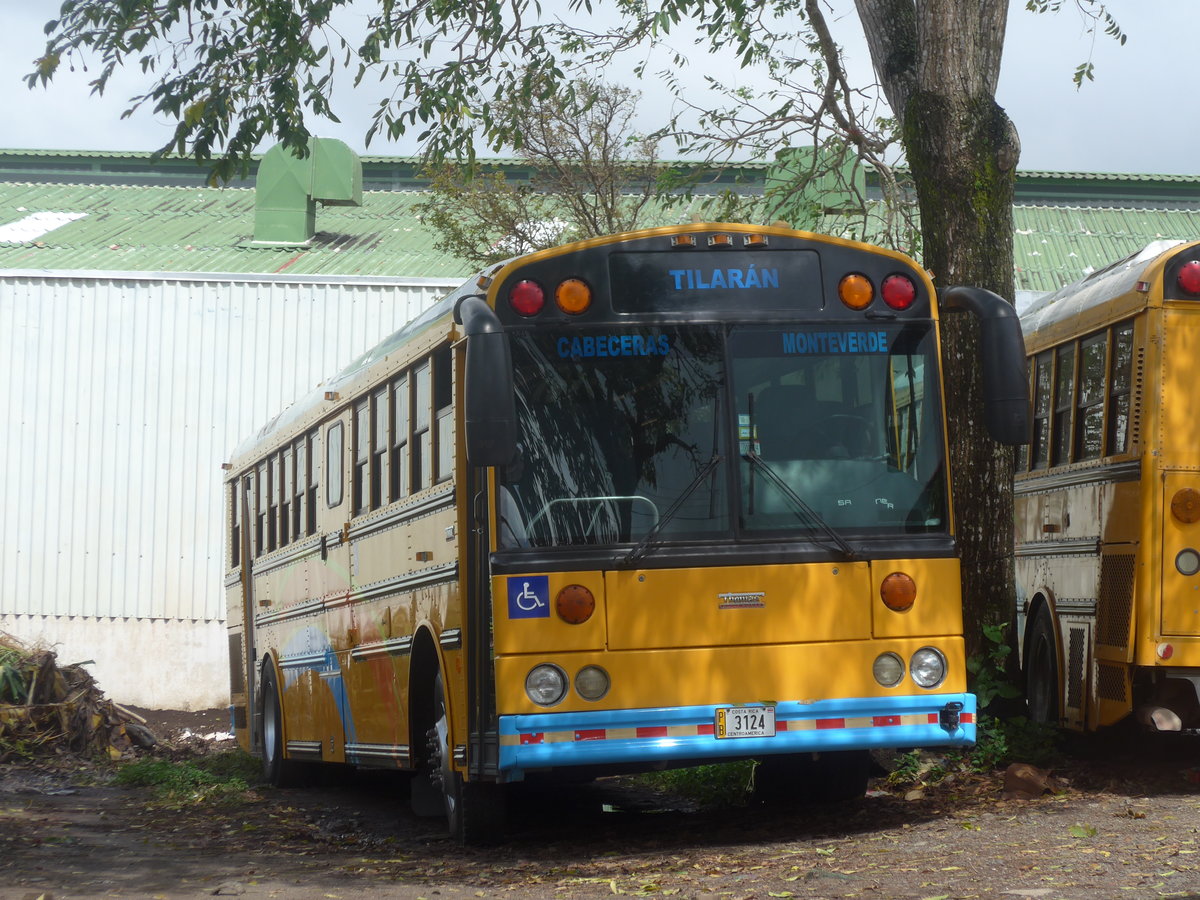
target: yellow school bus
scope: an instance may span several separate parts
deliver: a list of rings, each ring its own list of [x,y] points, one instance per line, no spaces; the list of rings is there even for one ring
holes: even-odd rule
[[[1082,731],[1112,724],[1132,715],[1153,729],[1171,731],[1200,726],[1196,687],[1200,674],[1200,441],[1191,404],[1200,340],[1200,243],[1158,242],[1036,303],[1021,317],[1031,370],[1032,442],[1016,476],[1016,534],[1018,611],[1031,716]]]
[[[485,840],[500,828],[508,786],[525,780],[599,775],[733,759],[759,759],[758,786],[772,797],[828,799],[863,793],[870,747],[969,745],[975,737],[975,698],[967,691],[939,356],[938,299],[925,272],[902,254],[850,241],[774,227],[698,224],[612,235],[522,256],[485,271],[274,420],[238,449],[228,467],[228,600],[233,712],[241,744],[260,753],[272,782],[296,780],[316,761],[411,770],[414,808],[444,815],[458,839]],[[1025,364],[1015,312],[994,294],[958,287],[945,292],[940,307],[975,312],[983,326],[988,426],[999,440],[1024,441],[1028,427]]]

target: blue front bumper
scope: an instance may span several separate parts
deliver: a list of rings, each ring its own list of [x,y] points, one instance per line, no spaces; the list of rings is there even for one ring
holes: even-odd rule
[[[713,734],[717,705],[500,716],[499,723],[500,744],[499,767],[505,780],[520,780],[527,770],[569,766],[693,762],[788,753],[895,747],[967,746],[974,743],[976,735],[976,697],[965,694],[840,699],[813,703],[781,702],[775,705],[776,731],[775,737],[719,739]]]

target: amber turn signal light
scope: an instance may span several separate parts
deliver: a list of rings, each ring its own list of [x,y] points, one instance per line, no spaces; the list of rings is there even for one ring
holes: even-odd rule
[[[915,583],[909,575],[901,572],[894,572],[885,577],[881,583],[880,594],[885,606],[894,611],[901,612],[909,610],[914,604],[916,597],[916,588]]]
[[[850,274],[842,278],[838,287],[839,299],[848,307],[855,310],[865,309],[872,301],[874,297],[874,288],[871,282],[867,277],[860,274]]]
[[[580,279],[573,278],[562,281],[556,288],[555,297],[558,307],[567,313],[576,315],[584,312],[589,308],[592,301],[592,293],[588,284]]]
[[[565,587],[557,594],[555,601],[555,609],[559,617],[569,624],[581,624],[587,621],[592,615],[595,609],[595,599],[591,591],[581,585],[573,584]]]

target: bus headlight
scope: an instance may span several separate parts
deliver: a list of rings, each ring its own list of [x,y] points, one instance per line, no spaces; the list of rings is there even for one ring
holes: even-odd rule
[[[528,674],[525,681],[526,695],[535,703],[542,706],[551,706],[560,702],[566,694],[568,683],[567,675],[557,666],[550,664],[541,664],[534,667]]]
[[[873,665],[873,673],[877,682],[884,687],[894,687],[903,679],[905,668],[903,660],[894,653],[888,652],[877,657]]]
[[[910,673],[915,683],[925,689],[933,688],[941,684],[945,677],[947,667],[945,658],[939,651],[931,647],[924,647],[914,653],[910,662]]]
[[[575,690],[583,699],[591,701],[599,700],[607,693],[610,687],[610,679],[608,673],[599,666],[589,665],[580,670],[575,677]]]

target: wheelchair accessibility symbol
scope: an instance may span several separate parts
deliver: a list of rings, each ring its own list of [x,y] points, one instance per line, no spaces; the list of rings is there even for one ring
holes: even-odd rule
[[[512,576],[507,579],[508,613],[510,619],[550,617],[548,576]]]

